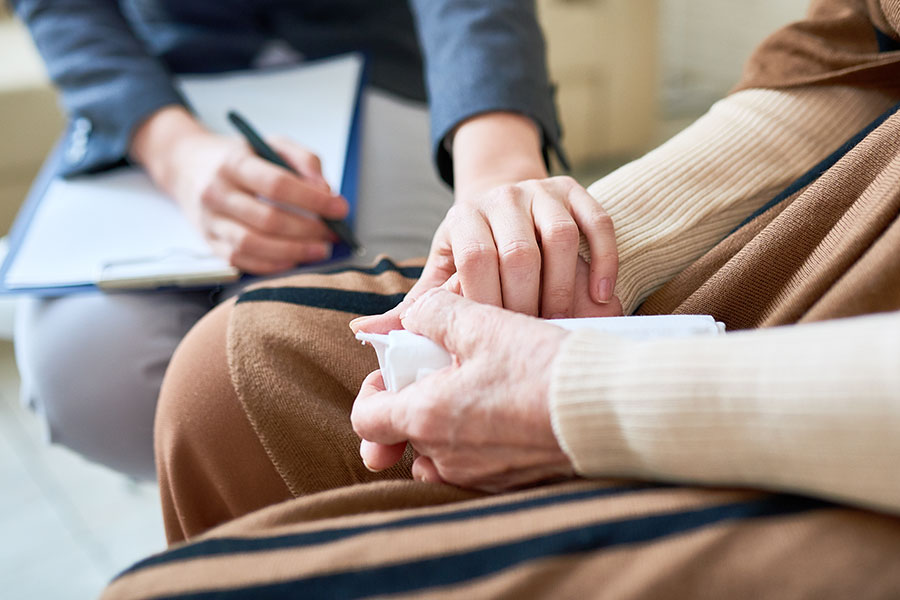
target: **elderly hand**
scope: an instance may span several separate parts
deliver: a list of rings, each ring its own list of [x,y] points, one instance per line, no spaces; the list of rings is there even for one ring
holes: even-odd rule
[[[132,155],[145,166],[155,183],[175,199],[190,220],[203,234],[215,252],[243,271],[256,274],[278,273],[301,263],[317,262],[329,258],[335,237],[317,216],[340,219],[346,216],[349,206],[345,199],[333,195],[323,177],[319,160],[313,153],[287,140],[271,138],[270,143],[302,176],[298,176],[256,156],[244,141],[209,133],[182,107],[168,107],[157,112],[137,131],[131,149]]]
[[[427,336],[445,348],[455,357],[454,365],[435,373],[395,393],[386,392],[378,370],[367,377],[353,407],[351,418],[355,432],[363,439],[360,451],[363,461],[371,470],[383,470],[398,462],[408,442],[418,454],[413,466],[413,477],[430,482],[446,482],[464,487],[494,492],[573,475],[572,464],[560,448],[552,430],[549,407],[550,367],[567,332],[536,319],[467,300],[445,290],[438,289],[427,292],[407,310],[401,321],[406,329]]]

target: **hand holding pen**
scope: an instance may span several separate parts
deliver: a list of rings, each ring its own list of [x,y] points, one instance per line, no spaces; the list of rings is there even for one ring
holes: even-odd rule
[[[334,195],[322,176],[318,157],[291,141],[272,139],[270,144],[300,176],[261,158],[242,140],[209,132],[184,107],[169,107],[159,111],[139,129],[132,144],[132,156],[146,168],[156,184],[171,196],[216,252],[242,271],[254,274],[273,274],[286,271],[298,265],[319,262],[331,257],[332,247],[340,239],[319,218],[344,219],[350,210],[345,198]]]
[[[253,150],[259,157],[293,173],[299,176],[299,172],[293,167],[274,149],[268,145],[246,120],[233,110],[228,113],[229,120],[245,138]],[[334,219],[323,216],[322,220],[325,225],[358,255],[364,254],[364,250],[346,222],[338,219]],[[318,173],[321,177],[321,169]]]

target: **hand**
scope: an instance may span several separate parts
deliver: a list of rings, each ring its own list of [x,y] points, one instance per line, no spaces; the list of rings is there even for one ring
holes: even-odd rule
[[[240,139],[221,136],[208,132],[182,107],[168,107],[156,113],[136,132],[131,152],[147,169],[154,181],[174,198],[191,221],[203,234],[215,252],[243,271],[258,274],[269,274],[286,270],[300,263],[317,262],[331,256],[331,243],[337,240],[317,216],[340,219],[346,216],[349,207],[345,199],[333,195],[323,177],[318,157],[286,139],[270,139],[270,143],[303,177],[295,175],[256,156],[248,145]]]
[[[575,181],[567,176],[501,186],[455,205],[437,231],[422,277],[409,296],[412,301],[426,290],[440,285],[454,273],[458,275],[463,295],[476,301],[502,307],[525,314],[550,318],[567,318],[575,315],[576,273],[580,259],[578,255],[579,231],[587,238],[592,253],[588,293],[595,303],[602,305],[612,301],[618,262],[613,226],[609,217],[596,201]]]
[[[610,218],[582,186],[569,177],[548,178],[541,152],[541,134],[533,121],[521,114],[496,112],[479,115],[462,123],[455,132],[453,147],[456,202],[437,231],[422,276],[401,305],[386,314],[366,320],[366,329],[383,332],[399,328],[399,314],[424,292],[444,284],[454,274],[465,297],[531,315],[540,315],[548,318],[621,314],[618,302],[613,299],[618,263],[614,231]],[[592,255],[589,278],[579,280],[576,273],[585,263],[578,257],[579,231],[586,235]],[[576,298],[591,299],[594,305],[579,314]]]
[[[538,255],[536,269],[530,270],[514,271],[507,276],[508,285],[515,289],[528,287],[532,293],[534,280],[537,274],[542,274],[544,280],[540,282],[544,293],[550,296],[541,312],[542,316],[561,316],[574,318],[595,317],[616,317],[622,315],[622,305],[614,294],[607,302],[597,302],[598,283],[606,274],[603,269],[613,269],[613,278],[617,262],[613,240],[613,255],[604,257],[596,254],[590,265],[577,255],[577,241],[575,248],[558,246],[550,249],[544,243],[544,259]],[[382,333],[401,328],[400,315],[428,290],[441,287],[474,300],[496,305],[497,287],[501,285],[504,277],[498,265],[490,260],[497,255],[482,256],[486,263],[483,268],[473,262],[464,262],[457,271],[453,250],[452,235],[446,235],[452,229],[448,223],[453,216],[452,208],[451,213],[438,230],[422,275],[400,304],[384,314],[354,319],[350,325],[354,332],[362,329],[370,333]],[[595,231],[598,247],[609,239],[602,233]],[[574,260],[574,274],[568,267],[568,260]],[[495,295],[493,300],[481,292],[486,290]],[[557,302],[564,305],[564,309],[554,308]],[[520,276],[526,281],[509,281]],[[520,306],[507,306],[503,307],[514,310]],[[599,206],[591,197],[592,206]],[[471,283],[467,286],[462,282],[466,279]]]
[[[363,440],[360,451],[363,461],[372,470],[384,470],[399,461],[408,442],[418,454],[413,465],[413,477],[430,482],[445,482],[469,488],[495,492],[575,474],[572,465],[559,446],[551,427],[549,404],[550,368],[567,331],[528,317],[466,300],[443,289],[428,291],[408,309],[401,321],[405,328],[433,339],[455,356],[454,365],[429,376],[395,393],[386,392],[378,370],[367,377],[350,414],[354,429]]]

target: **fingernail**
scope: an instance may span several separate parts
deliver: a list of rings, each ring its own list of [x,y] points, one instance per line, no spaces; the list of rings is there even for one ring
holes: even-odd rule
[[[335,196],[329,205],[329,209],[333,214],[340,215],[344,215],[348,209],[346,201],[340,196]]]
[[[333,248],[331,244],[325,243],[314,246],[311,252],[311,259],[315,261],[318,260],[324,260],[330,257],[332,253]]]
[[[611,301],[612,297],[612,281],[608,278],[604,278],[599,282],[597,290],[597,301],[600,303],[607,303]]]
[[[375,317],[371,316],[361,316],[363,317],[358,317],[350,321],[349,324],[350,329],[352,330],[354,334],[358,332],[366,322],[371,320]]]
[[[374,473],[379,473],[380,471],[379,469],[375,469],[370,466],[369,465],[365,460],[363,457],[363,463],[366,469],[371,472]]]

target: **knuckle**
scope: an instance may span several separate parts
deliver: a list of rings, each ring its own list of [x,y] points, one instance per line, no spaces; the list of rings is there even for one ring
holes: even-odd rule
[[[215,208],[218,204],[219,200],[219,196],[217,188],[212,183],[208,183],[201,189],[200,196],[201,205],[210,208]]]
[[[604,229],[613,230],[613,221],[609,214],[598,208],[591,211],[590,222],[592,226],[598,229]]]
[[[510,203],[516,203],[519,198],[521,190],[518,185],[512,184],[505,184],[495,188],[494,192],[495,200],[499,202]]]
[[[281,223],[281,218],[277,211],[271,207],[265,207],[259,216],[258,227],[264,231],[271,232],[276,232],[279,230]]]
[[[241,144],[237,144],[230,147],[226,153],[224,159],[219,168],[220,174],[239,171],[245,163],[247,156],[244,146]]]
[[[497,252],[493,245],[481,242],[469,242],[462,246],[458,251],[456,260],[457,266],[460,270],[481,266],[497,260]]]
[[[269,197],[273,199],[281,199],[286,198],[289,196],[291,188],[291,181],[287,175],[278,174],[270,178],[268,182],[266,183],[264,193]]]
[[[545,307],[565,307],[570,303],[574,295],[574,288],[567,285],[558,285],[544,291],[544,299]]]
[[[569,245],[577,243],[579,239],[580,233],[576,223],[572,220],[564,220],[560,219],[550,224],[542,234],[542,242],[552,244]]]
[[[576,187],[580,187],[580,185],[573,177],[566,175],[561,175],[553,178],[554,181],[570,189]]]
[[[540,260],[540,252],[536,244],[523,240],[517,240],[506,243],[500,250],[500,262],[511,267],[520,267],[529,266]]]

